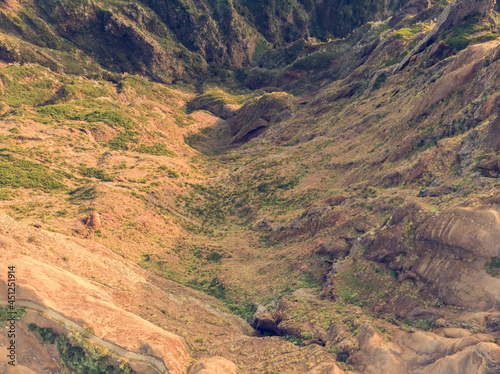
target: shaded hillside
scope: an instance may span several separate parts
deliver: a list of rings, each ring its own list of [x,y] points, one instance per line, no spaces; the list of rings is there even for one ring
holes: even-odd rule
[[[183,0],[169,1],[147,0],[138,2],[122,1],[76,1],[56,0],[27,2],[29,1],[4,1],[1,6],[0,29],[5,32],[1,40],[0,59],[8,62],[39,63],[53,70],[80,75],[94,76],[105,74],[100,70],[105,69],[113,73],[132,73],[145,75],[162,82],[169,83],[173,81],[204,77],[207,73],[225,78],[230,75],[229,69],[250,65],[268,49],[311,36],[322,39],[344,36],[367,21],[387,17],[399,4],[386,5],[380,2],[351,4],[333,1],[315,3],[311,2],[245,1],[199,1]]]
[[[0,88],[0,232],[1,264],[15,264],[19,275],[18,296],[79,325],[91,335],[134,353],[112,363],[144,374],[158,371],[130,358],[137,354],[160,358],[171,373],[333,373],[498,373],[500,366],[500,158],[499,125],[500,60],[499,17],[492,1],[382,3],[219,1],[56,1],[32,2],[2,1]],[[63,371],[66,359],[37,332],[49,328],[83,352],[93,352],[90,366],[108,361],[108,352],[96,348],[49,315],[39,315],[28,309],[17,325],[27,344],[20,346],[19,364],[33,371]],[[54,360],[31,359],[37,355]],[[335,34],[346,38],[329,40]]]

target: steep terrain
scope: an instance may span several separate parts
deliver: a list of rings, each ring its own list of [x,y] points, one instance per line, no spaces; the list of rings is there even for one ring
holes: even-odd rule
[[[500,43],[494,2],[486,0],[381,2],[303,1],[124,1],[0,1],[0,233],[2,294],[6,294],[7,266],[16,266],[18,313],[17,367],[12,369],[2,355],[0,367],[6,372],[271,373],[498,373],[500,369],[500,138]],[[0,300],[2,321],[8,316],[5,300]]]

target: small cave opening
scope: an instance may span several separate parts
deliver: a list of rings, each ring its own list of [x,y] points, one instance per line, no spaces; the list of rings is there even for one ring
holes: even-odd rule
[[[266,130],[267,126],[261,126],[254,129],[252,130],[247,133],[242,137],[238,139],[239,140],[234,142],[236,143],[245,143],[261,134]]]

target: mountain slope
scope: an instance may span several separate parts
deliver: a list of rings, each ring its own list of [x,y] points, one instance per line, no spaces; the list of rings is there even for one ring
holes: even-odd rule
[[[432,373],[468,371],[488,374],[498,372],[500,361],[499,225],[498,84],[500,49],[494,3],[485,1],[383,4],[320,2],[197,1],[155,2],[88,1],[2,2],[1,67],[0,185],[2,264],[18,268],[18,298],[32,300],[117,346],[161,359],[171,373],[235,372],[250,373]],[[98,367],[107,356],[57,324],[28,310],[17,326],[40,357],[55,357],[46,367],[24,355],[31,346],[20,345],[19,364],[31,370],[85,370],[82,363],[67,360],[65,351],[41,344],[45,327],[64,337],[90,360],[85,365]],[[158,371],[122,356],[107,361],[137,372]],[[325,27],[334,9],[338,22]],[[357,6],[365,11],[353,19]]]

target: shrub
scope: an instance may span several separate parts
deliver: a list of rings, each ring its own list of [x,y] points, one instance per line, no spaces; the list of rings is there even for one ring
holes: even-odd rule
[[[151,146],[149,146],[142,144],[137,149],[138,152],[141,153],[149,154],[159,156],[165,156],[174,157],[175,153],[167,148],[164,144],[160,143],[158,143]]]
[[[114,179],[114,178],[108,174],[103,170],[92,167],[88,168],[86,167],[82,167],[79,169],[79,173],[83,176],[89,178],[95,178],[106,182],[115,180]]]
[[[384,84],[387,78],[388,77],[384,74],[386,73],[382,73],[378,75],[374,82],[373,86],[373,90],[377,90]]]
[[[413,249],[415,246],[415,231],[413,227],[413,223],[411,221],[407,220],[404,221],[404,226],[403,230],[406,235],[408,239],[408,244],[409,248]]]
[[[212,262],[220,263],[223,256],[221,253],[214,250],[212,250],[206,257],[207,261]]]
[[[135,372],[126,363],[116,363],[115,359],[109,354],[103,354],[101,350],[95,348],[92,344],[85,340],[77,338],[81,335],[74,336],[70,336],[54,333],[51,328],[41,328],[32,322],[28,327],[29,331],[39,334],[43,342],[48,342],[51,344],[56,344],[62,362],[65,369],[72,373],[83,374],[91,373],[96,374],[116,374],[121,373],[130,374]]]
[[[95,198],[98,196],[98,192],[96,187],[94,186],[83,186],[69,192],[70,197],[70,201],[74,202],[80,200],[90,200]]]
[[[315,52],[305,57],[300,59],[293,63],[292,67],[296,69],[303,70],[310,70],[314,69],[329,68],[330,62],[336,58],[336,54],[332,53],[319,52]]]
[[[0,154],[0,186],[2,187],[9,186],[18,188],[19,187],[37,189],[47,192],[55,190],[60,190],[64,188],[64,186],[52,172],[44,165],[25,160],[17,159],[8,154]]]
[[[178,178],[179,176],[179,174],[165,165],[160,165],[162,166],[158,167],[158,170],[166,172],[168,177],[171,178]]]
[[[103,122],[109,125],[113,126],[122,127],[126,129],[132,128],[132,124],[124,118],[122,114],[111,110],[105,111],[95,111],[74,119],[79,119],[84,120],[90,122]]]
[[[15,306],[13,310],[9,308],[11,307],[9,306],[0,306],[0,322],[3,322],[12,317],[16,320],[26,315],[26,312],[24,308],[19,307]]]
[[[495,276],[499,274],[500,262],[500,258],[498,257],[491,257],[490,259],[486,261],[485,266],[486,272],[492,276]]]
[[[124,131],[126,132],[121,132],[116,136],[112,139],[108,141],[108,145],[111,149],[116,150],[128,150],[129,148],[129,143],[132,142],[137,142],[136,138],[138,134],[138,132],[132,131]]]

